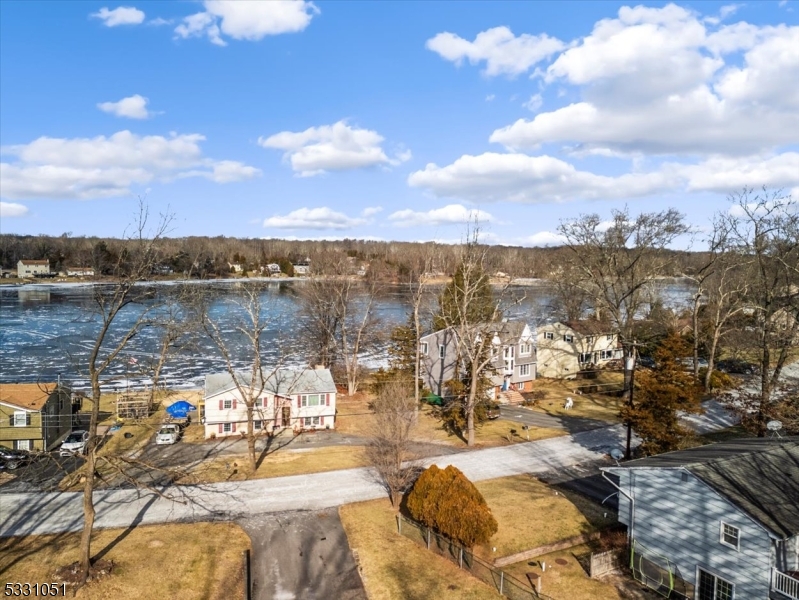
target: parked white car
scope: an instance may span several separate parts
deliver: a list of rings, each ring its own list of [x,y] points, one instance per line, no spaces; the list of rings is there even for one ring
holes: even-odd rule
[[[73,430],[61,444],[59,452],[60,456],[69,456],[79,454],[84,454],[86,451],[86,445],[89,438],[89,432],[82,430]]]
[[[175,443],[179,440],[180,432],[179,426],[175,424],[164,424],[158,431],[156,437],[156,445],[170,445]]]

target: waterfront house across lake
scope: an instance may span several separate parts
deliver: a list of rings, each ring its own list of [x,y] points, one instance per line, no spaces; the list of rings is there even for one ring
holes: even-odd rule
[[[36,383],[8,384],[2,383],[0,387],[0,445],[10,448],[24,450],[52,450],[71,432],[72,414],[71,390],[67,387],[56,383]]]
[[[286,428],[297,430],[308,429],[333,429],[335,425],[336,403],[336,389],[330,370],[322,368],[300,370],[290,369],[279,369],[264,372],[265,381],[254,408],[254,431],[271,433]],[[205,379],[204,399],[205,437],[225,437],[247,433],[247,407],[235,381],[228,372],[207,375]],[[250,372],[237,372],[236,379],[248,394],[251,378]],[[258,390],[261,386],[257,381],[254,389]]]
[[[49,259],[40,260],[22,259],[18,261],[17,268],[17,275],[19,278],[42,277],[50,277],[51,275]]]

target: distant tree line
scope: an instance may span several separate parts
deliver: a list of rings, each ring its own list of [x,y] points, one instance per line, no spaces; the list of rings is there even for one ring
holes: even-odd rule
[[[426,260],[429,274],[452,277],[460,263],[459,246],[429,243],[352,240],[330,241],[308,241],[189,236],[163,239],[160,248],[160,264],[170,267],[177,274],[185,273],[198,279],[229,276],[231,262],[242,265],[244,272],[251,273],[270,263],[279,263],[282,272],[289,274],[290,266],[309,258],[312,262],[351,259],[359,263],[367,264],[372,276],[382,281],[407,281],[409,275],[418,272],[419,263]],[[65,233],[59,236],[0,234],[0,265],[6,269],[14,269],[20,259],[48,259],[53,270],[62,270],[68,266],[93,267],[98,275],[111,276],[118,261],[133,246],[130,240],[109,237],[75,236]],[[570,256],[566,247],[532,248],[493,245],[485,247],[485,269],[487,274],[513,273],[515,277],[534,278],[550,278],[562,271]],[[669,266],[665,276],[695,275],[706,261],[706,252],[662,250]]]

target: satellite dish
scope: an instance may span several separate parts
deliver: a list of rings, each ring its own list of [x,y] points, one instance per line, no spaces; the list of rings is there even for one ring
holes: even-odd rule
[[[782,422],[777,420],[772,420],[768,422],[766,426],[769,431],[773,431],[775,432],[781,430],[783,426]]]
[[[610,451],[610,456],[615,460],[620,460],[624,457],[624,453],[620,450],[616,448],[615,448]]]

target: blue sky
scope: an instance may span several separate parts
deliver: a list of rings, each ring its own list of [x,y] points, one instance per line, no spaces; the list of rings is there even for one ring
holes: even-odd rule
[[[321,2],[14,2],[0,2],[0,231],[27,234],[120,235],[130,220],[138,196],[145,195],[152,209],[176,213],[175,235],[308,238],[459,239],[470,216],[478,215],[488,242],[518,245],[553,244],[559,221],[592,211],[604,215],[627,204],[634,213],[676,206],[701,230],[715,212],[728,209],[727,195],[746,186],[780,188],[796,196],[799,191],[799,29],[795,1],[740,4],[719,3]]]

